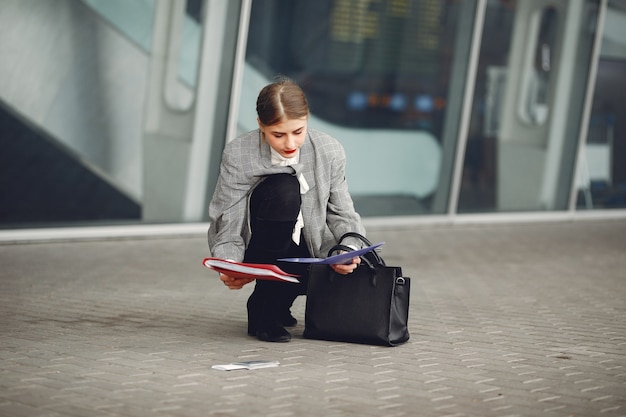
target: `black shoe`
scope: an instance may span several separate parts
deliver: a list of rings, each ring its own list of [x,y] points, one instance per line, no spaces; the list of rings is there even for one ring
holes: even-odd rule
[[[250,336],[257,336],[258,331],[256,322],[253,318],[249,317],[248,322],[247,334]],[[298,322],[293,316],[289,315],[290,316],[284,317],[281,321],[280,319],[280,324],[284,327],[295,327]]]
[[[289,342],[291,339],[291,334],[281,326],[277,324],[272,325],[264,326],[256,332],[256,336],[259,340],[269,342]]]
[[[290,312],[288,311],[283,315],[281,316],[280,323],[285,327],[294,327],[296,326],[298,322],[296,318],[292,316]]]

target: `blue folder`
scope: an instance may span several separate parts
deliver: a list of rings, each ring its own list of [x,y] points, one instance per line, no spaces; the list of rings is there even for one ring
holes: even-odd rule
[[[360,249],[331,256],[327,258],[282,258],[277,260],[280,261],[300,263],[323,264],[346,264],[350,263],[353,258],[363,255],[368,252],[374,250],[386,242],[381,242],[370,246]]]

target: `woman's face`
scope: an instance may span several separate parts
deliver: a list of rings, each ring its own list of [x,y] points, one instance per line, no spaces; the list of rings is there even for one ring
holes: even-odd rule
[[[295,156],[296,152],[304,143],[306,136],[307,120],[309,120],[305,117],[298,119],[290,119],[271,126],[263,126],[259,121],[259,126],[264,135],[265,139],[272,148],[285,158],[290,158]]]

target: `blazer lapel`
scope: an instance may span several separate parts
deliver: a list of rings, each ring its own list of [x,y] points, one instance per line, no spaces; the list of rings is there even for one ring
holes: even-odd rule
[[[271,156],[270,147],[268,143],[262,139],[262,134],[259,128],[258,142],[260,150],[260,165],[264,168],[271,168]]]
[[[315,163],[315,156],[314,147],[308,134],[307,139],[300,150],[300,159],[298,164],[294,167],[296,170],[296,175],[302,174],[308,185],[309,189],[306,194],[302,195],[302,202],[301,209],[304,219],[304,228],[306,234],[306,230],[313,230],[311,222],[315,222],[314,217],[315,207],[318,201],[316,197],[317,194],[315,172],[314,173]],[[318,242],[309,242],[309,247],[315,247]],[[308,236],[309,239],[315,239],[315,236]]]
[[[303,174],[306,181],[309,186],[309,190],[312,190],[316,186],[315,179],[314,171],[315,163],[315,154],[311,139],[309,134],[307,134],[307,139],[303,145],[300,150],[300,158],[297,171],[299,171]]]

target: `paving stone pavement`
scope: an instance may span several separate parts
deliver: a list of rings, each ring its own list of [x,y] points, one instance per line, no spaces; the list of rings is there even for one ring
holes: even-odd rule
[[[293,341],[281,344],[264,343],[246,335],[245,301],[252,287],[230,292],[200,260],[209,254],[204,236],[155,237],[0,245],[0,416],[127,416],[532,416],[626,416],[626,220],[381,228],[368,230],[372,242],[385,241],[381,254],[390,265],[401,265],[412,281],[409,343],[393,348],[302,339],[303,324],[293,329]],[[217,371],[211,365],[257,359],[278,360],[281,366],[250,371]],[[302,324],[304,319],[304,297],[298,298],[292,312]]]

